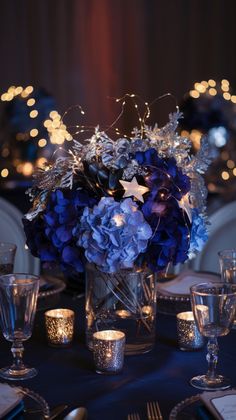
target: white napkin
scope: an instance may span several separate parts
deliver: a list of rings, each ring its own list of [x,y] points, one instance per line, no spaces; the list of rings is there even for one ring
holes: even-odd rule
[[[219,281],[219,276],[216,274],[212,274],[201,272],[196,272],[188,270],[183,272],[172,280],[162,283],[158,283],[157,289],[163,294],[182,296],[184,295],[188,296],[190,293],[190,287],[195,284],[203,282],[215,281]]]
[[[22,396],[20,395],[19,390],[8,385],[9,384],[4,384],[0,383],[0,418],[4,417],[6,414],[10,412],[13,408],[19,404],[22,399]]]
[[[227,391],[203,392],[200,397],[205,405],[214,416],[218,420],[235,420],[236,416],[236,390],[229,390]]]

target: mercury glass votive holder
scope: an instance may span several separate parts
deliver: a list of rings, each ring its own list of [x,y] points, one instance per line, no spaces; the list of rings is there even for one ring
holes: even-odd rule
[[[46,332],[49,345],[59,347],[65,347],[71,344],[73,339],[74,331],[74,311],[67,309],[53,309],[45,312],[45,320]]]
[[[100,374],[114,374],[118,373],[122,370],[124,361],[125,338],[125,334],[123,332],[116,330],[105,330],[101,331],[98,331],[93,334],[93,352],[96,372]]]
[[[182,312],[177,314],[177,331],[178,345],[180,349],[184,351],[191,351],[199,349],[203,347],[204,343],[204,337],[200,333],[195,322],[193,312],[188,311],[186,312]]]

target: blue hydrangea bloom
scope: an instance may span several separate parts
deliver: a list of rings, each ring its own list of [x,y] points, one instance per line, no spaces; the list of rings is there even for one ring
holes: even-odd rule
[[[80,217],[85,207],[93,206],[97,200],[93,198],[85,191],[80,189],[76,190],[65,190],[63,191],[59,189],[51,193],[44,212],[39,214],[36,218],[31,221],[24,219],[23,222],[27,240],[27,244],[30,249],[32,254],[40,258],[44,265],[50,265],[59,264],[62,270],[68,273],[81,272],[84,270],[84,263],[83,250],[76,245],[77,240],[72,233],[73,229],[77,224]]]
[[[201,251],[204,245],[208,238],[208,233],[206,227],[205,222],[203,218],[199,213],[197,209],[193,209],[192,212],[192,225],[190,235],[190,241],[189,256],[195,255],[195,251]]]
[[[103,272],[115,272],[125,268],[132,268],[139,254],[145,251],[147,247],[148,241],[152,234],[152,229],[145,220],[142,212],[138,210],[138,206],[130,197],[120,202],[116,202],[113,197],[104,197],[91,209],[85,207],[80,222],[74,232],[78,237],[77,245],[85,248],[85,255],[88,261],[97,265]]]

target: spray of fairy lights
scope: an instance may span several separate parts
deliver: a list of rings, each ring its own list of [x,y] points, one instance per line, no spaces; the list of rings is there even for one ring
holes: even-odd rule
[[[28,132],[16,134],[16,140],[23,141],[31,141],[37,139],[37,146],[42,149],[48,147],[48,139],[39,137],[39,129],[37,127],[37,118],[39,115],[39,111],[37,108],[37,101],[34,97],[34,87],[30,85],[24,88],[21,86],[10,86],[7,91],[2,94],[1,97],[1,102],[10,102],[17,98],[26,101],[30,118],[36,120],[35,128],[33,128]],[[63,121],[63,119],[59,113],[55,110],[54,110],[49,113],[48,119],[45,120],[43,124],[47,131],[49,140],[52,145],[61,145],[66,141],[71,141],[72,137]],[[13,161],[13,166],[15,166],[16,172],[20,173],[24,176],[31,176],[34,171],[35,167],[32,162],[28,161],[24,162],[17,159]],[[36,167],[42,167],[47,164],[47,159],[44,157],[39,157],[36,162]],[[5,167],[0,170],[0,176],[6,179],[9,175],[9,169]],[[1,156],[4,158],[8,157],[10,152],[8,147],[4,147],[1,152]]]
[[[188,93],[189,97],[197,100],[203,96],[213,97],[219,94],[226,101],[231,102],[236,108],[236,95],[232,94],[231,91],[230,83],[227,79],[223,79],[219,82],[213,79],[209,79],[208,81],[204,80],[200,82],[195,82],[193,87]],[[221,159],[226,162],[226,167],[223,171],[222,169],[220,175],[222,181],[230,181],[236,177],[236,162],[230,157],[228,152],[224,150],[221,153]],[[181,131],[181,136],[189,137],[193,145],[195,150],[199,150],[200,146],[201,138],[203,134],[200,130],[196,129],[190,130],[192,131],[184,130]],[[216,185],[212,182],[208,184],[208,190],[211,192],[216,192]]]

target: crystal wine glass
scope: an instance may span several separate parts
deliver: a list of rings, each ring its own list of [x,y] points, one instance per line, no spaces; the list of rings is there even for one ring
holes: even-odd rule
[[[0,275],[3,275],[13,273],[14,263],[17,246],[15,244],[4,242],[0,242]]]
[[[193,377],[190,382],[193,387],[204,390],[222,390],[230,387],[230,383],[228,379],[223,376],[216,373],[216,367],[218,359],[218,346],[217,337],[224,336],[228,334],[233,323],[236,309],[236,289],[235,285],[223,283],[201,283],[191,287],[191,300],[194,317],[200,332],[204,336],[208,338],[207,348],[208,352],[206,357],[208,364],[208,370],[206,374]]]
[[[22,343],[31,337],[33,324],[36,310],[37,298],[39,286],[39,277],[31,274],[20,274],[8,274],[0,277],[0,308],[1,306],[0,316],[2,332],[6,340],[12,342],[11,350],[13,355],[13,363],[11,366],[0,369],[0,377],[10,380],[18,380],[29,379],[37,374],[37,370],[34,368],[30,368],[25,365],[22,360],[24,348]]]
[[[221,276],[222,281],[226,283],[231,283],[236,284],[236,249],[226,249],[219,252],[218,253],[220,266]]]

